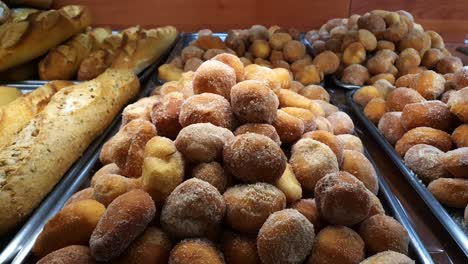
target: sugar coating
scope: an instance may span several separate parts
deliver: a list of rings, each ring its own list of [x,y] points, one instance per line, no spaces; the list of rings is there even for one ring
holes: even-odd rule
[[[226,231],[223,235],[222,242],[223,252],[226,259],[227,263],[238,264],[251,264],[260,263],[260,261],[257,251],[256,236],[238,234],[230,231]]]
[[[315,120],[316,126],[316,130],[320,130],[327,131],[333,133],[333,128],[329,120],[324,117],[320,116],[317,116]]]
[[[454,73],[453,78],[453,79],[455,86],[456,89],[459,90],[463,88],[468,86],[468,68],[465,67],[460,70]]]
[[[227,65],[219,61],[215,60],[211,60],[205,62],[200,65],[195,73],[195,76],[193,80],[193,90],[195,94],[210,93],[218,94],[224,97],[229,100],[230,98],[230,91],[232,87],[236,84],[236,75],[234,69]]]
[[[168,264],[207,264],[205,263],[214,264],[225,264],[224,258],[221,252],[209,240],[196,238],[186,239],[180,242],[171,250]]]
[[[220,193],[223,193],[226,189],[228,181],[228,177],[220,163],[216,162],[212,162],[208,163],[201,163],[194,167],[192,172],[192,176],[205,181],[217,188]]]
[[[458,208],[465,208],[468,203],[468,180],[459,178],[440,178],[433,181],[428,185],[428,189],[441,204],[451,207]]]
[[[235,55],[227,53],[223,53],[213,57],[212,60],[216,60],[226,64],[234,69],[236,77],[236,82],[240,82],[243,81],[244,77],[244,66],[241,60]]]
[[[315,199],[300,199],[292,204],[291,207],[292,208],[297,210],[302,214],[312,223],[314,227],[315,233],[318,233],[326,224],[319,212],[315,202]]]
[[[361,264],[413,264],[416,262],[407,256],[403,254],[396,252],[388,250],[389,251],[384,251],[369,257],[360,263]]]
[[[278,110],[276,119],[273,125],[278,133],[279,136],[282,142],[288,144],[292,143],[299,139],[304,132],[305,128],[304,126],[304,122],[300,119],[294,116],[289,114],[282,110]]]
[[[343,162],[341,166],[341,170],[349,173],[353,175],[365,185],[367,189],[371,191],[372,193],[377,194],[379,189],[378,180],[377,174],[372,164],[365,155],[360,152],[352,150],[343,150]]]
[[[202,94],[192,96],[183,103],[180,110],[179,119],[180,124],[185,127],[191,124],[200,123],[211,123],[211,124],[229,129],[232,129],[234,120],[234,116],[230,105],[228,101],[220,95],[209,93],[204,93]]]
[[[424,71],[417,74],[413,82],[411,82],[410,87],[414,89],[423,97],[428,100],[433,100],[437,98],[444,92],[445,88],[445,80],[443,76],[433,71]]]
[[[360,138],[354,135],[346,134],[341,134],[343,135],[338,135],[336,136],[337,138],[340,142],[344,150],[353,150],[358,151],[362,153],[364,152],[363,147],[362,140],[361,142]]]
[[[340,164],[342,163],[343,153],[343,148],[341,143],[336,136],[329,132],[325,131],[317,130],[319,131],[314,131],[306,133],[302,135],[302,138],[310,138],[312,139],[320,142],[327,145],[334,153],[336,156],[339,165]]]
[[[370,77],[367,68],[359,64],[351,64],[344,69],[343,74],[341,78],[341,81],[346,84],[359,85],[363,85],[369,78]]]
[[[402,124],[401,117],[402,112],[388,112],[383,115],[379,121],[378,126],[379,131],[380,131],[390,144],[395,144],[406,132],[406,130]]]
[[[284,209],[270,215],[261,228],[257,237],[257,246],[259,256],[263,263],[281,264],[284,263],[298,264],[303,262],[311,250],[314,238],[315,237],[313,225],[308,221],[306,217],[294,209]]]
[[[151,113],[151,121],[155,126],[158,132],[158,135],[166,137],[173,139],[177,136],[182,127],[179,122],[179,116],[181,107],[185,100],[183,94],[178,92],[173,92],[166,95],[163,100],[154,104]]]
[[[452,176],[460,178],[468,178],[468,147],[463,147],[453,150],[449,151],[442,155],[441,162],[444,167]]]
[[[41,259],[36,263],[41,264],[66,264],[70,263],[85,264],[91,264],[96,262],[91,255],[89,248],[85,246],[77,245],[72,245],[55,251],[47,255]]]
[[[452,143],[450,135],[443,131],[435,129],[428,127],[417,127],[407,132],[396,142],[395,147],[396,152],[403,158],[408,149],[415,145],[420,144],[424,144],[431,145],[438,148],[443,151],[448,151],[451,149]]]
[[[452,94],[449,99],[447,103],[450,109],[451,113],[452,113],[458,117],[462,122],[467,123],[468,123],[468,87],[466,87]]]
[[[402,124],[407,130],[417,127],[424,126],[442,130],[447,131],[451,128],[452,122],[452,117],[449,109],[446,104],[440,101],[436,100],[426,101],[417,103],[407,104],[403,109],[401,118]]]
[[[455,145],[459,148],[464,147],[468,147],[468,124],[462,124],[453,131],[452,135],[452,139]]]
[[[344,112],[339,111],[334,113],[333,113],[327,117],[328,121],[329,121],[333,128],[333,132],[335,135],[344,134],[352,134],[354,130],[354,124],[352,120],[349,116],[349,115]]]
[[[286,158],[282,150],[274,141],[267,137],[259,134],[251,133],[247,133],[235,137],[226,144],[223,151],[223,160],[226,168],[236,178],[244,182],[250,183],[262,181],[267,182],[273,182],[280,178],[286,167]]]
[[[395,89],[388,94],[386,101],[386,111],[389,112],[399,112],[403,110],[404,106],[408,104],[421,102],[425,101],[424,97],[423,97],[415,90],[409,88],[401,87]]]
[[[304,126],[304,132],[308,132],[316,130],[315,116],[312,112],[307,109],[300,108],[296,107],[285,107],[280,109],[288,114],[300,119],[303,122]]]
[[[208,162],[221,159],[221,155],[224,147],[227,142],[234,137],[231,131],[225,128],[213,125],[209,123],[196,123],[183,128],[179,133],[175,141],[175,145],[178,151],[180,151],[187,160],[195,163]]]
[[[263,135],[269,137],[279,145],[281,145],[281,141],[275,127],[269,124],[265,124],[249,123],[250,124],[245,124],[241,126],[240,126],[235,130],[234,135],[239,135],[247,133],[255,133]]]
[[[433,146],[425,144],[418,144],[411,147],[406,153],[404,157],[405,164],[425,183],[429,183],[434,180],[439,178],[448,176],[441,161],[444,152]]]
[[[162,209],[161,216],[161,225],[165,231],[178,238],[182,238],[202,236],[206,235],[209,230],[220,223],[225,214],[226,206],[222,196],[216,188],[210,184],[202,180],[196,178],[192,178],[184,182],[175,188],[173,192],[169,195]]]
[[[286,197],[280,190],[271,184],[263,183],[254,183],[256,184],[238,185],[227,189],[223,196],[225,200],[227,209],[226,214],[226,222],[235,230],[246,233],[256,234],[270,214],[276,211],[283,210],[286,206]]]

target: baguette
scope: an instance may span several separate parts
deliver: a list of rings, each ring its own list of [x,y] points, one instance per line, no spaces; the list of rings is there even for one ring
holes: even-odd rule
[[[0,86],[0,107],[4,106],[2,105],[6,105],[18,98],[22,96],[22,94],[21,90],[18,89],[13,87],[4,86]],[[1,123],[1,108],[0,109],[0,125]]]
[[[39,75],[41,80],[68,80],[74,78],[82,61],[93,51],[97,49],[102,43],[104,39],[112,34],[111,30],[107,28],[95,28],[85,33],[81,33],[76,35],[66,43],[57,47],[50,51],[44,59],[39,62]]]
[[[0,26],[0,71],[16,66],[43,55],[50,49],[58,45],[72,36],[84,30],[91,22],[90,10],[82,6],[65,6],[62,9],[31,13],[23,20],[16,19],[17,21],[8,22]]]
[[[0,149],[1,149],[13,142],[18,134],[38,113],[42,111],[56,92],[65,87],[73,84],[65,81],[56,81],[48,83],[41,87],[29,93],[18,98],[6,105],[0,107]]]
[[[109,69],[93,80],[64,88],[54,95],[52,99],[42,112],[38,115],[21,131],[13,144],[0,151],[0,212],[0,235],[13,228],[27,217],[39,204],[88,146],[111,122],[121,108],[138,92],[139,82],[134,73],[128,70]]]
[[[5,2],[10,5],[13,6],[25,6],[37,8],[42,9],[46,9],[50,8],[53,3],[53,0],[6,0]]]

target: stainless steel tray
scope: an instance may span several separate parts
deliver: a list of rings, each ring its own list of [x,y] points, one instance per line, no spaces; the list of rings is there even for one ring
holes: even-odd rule
[[[358,89],[364,86],[348,84],[341,82],[334,74],[332,77],[332,80],[335,85],[344,89],[353,90]]]
[[[404,163],[404,162],[396,153],[393,147],[379,131],[377,127],[364,115],[363,111],[359,105],[355,103],[352,97],[355,91],[351,91],[346,94],[346,99],[351,108],[366,127],[370,133],[381,146],[382,148],[399,169],[407,180],[441,223],[459,246],[466,256],[468,256],[468,227],[463,224],[463,209],[457,209],[445,207],[439,203],[435,197],[428,191],[426,187]]]

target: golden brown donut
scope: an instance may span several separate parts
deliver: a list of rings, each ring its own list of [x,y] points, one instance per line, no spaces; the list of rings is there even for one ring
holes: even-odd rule
[[[444,168],[453,176],[459,178],[468,178],[468,147],[463,147],[453,150],[449,151],[442,155],[441,159],[441,163],[442,163]]]
[[[66,206],[72,203],[83,200],[94,199],[93,194],[93,188],[91,187],[87,187],[89,188],[86,188],[77,192],[70,197],[67,201],[65,205]]]
[[[352,120],[349,116],[349,115],[344,112],[340,111],[336,112],[331,114],[332,115],[327,116],[328,121],[330,122],[333,128],[333,132],[335,135],[344,134],[352,134],[354,130],[354,124]]]
[[[462,124],[453,131],[452,135],[452,139],[454,143],[458,148],[467,147],[468,147],[468,124]]]
[[[203,62],[203,60],[199,58],[191,58],[186,61],[184,66],[183,69],[184,72],[192,71],[195,72]]]
[[[226,173],[220,163],[216,162],[211,162],[209,163],[201,163],[194,167],[192,171],[192,177],[205,181],[209,183],[215,187],[221,194],[226,190],[228,182],[228,177]]]
[[[110,204],[94,230],[89,241],[91,252],[94,258],[99,261],[108,261],[122,254],[125,250],[139,235],[143,233],[146,227],[151,221],[155,215],[156,209],[155,205],[149,194],[141,190],[133,190],[118,197]]]
[[[174,139],[182,128],[179,122],[179,116],[181,107],[185,100],[183,94],[178,92],[173,92],[164,96],[163,100],[158,102],[153,105],[151,112],[151,122],[155,125],[158,135]]]
[[[395,144],[406,132],[406,130],[403,125],[401,119],[401,112],[388,112],[383,115],[379,121],[378,126],[379,131],[380,131],[390,144]]]
[[[230,91],[232,87],[236,84],[236,73],[233,68],[229,66],[222,62],[215,60],[206,61],[199,66],[195,74],[193,81],[193,90],[195,94],[210,93],[218,94],[224,97],[229,100],[230,98]]]
[[[110,174],[114,174],[121,175],[121,170],[115,163],[111,163],[102,167],[97,171],[96,171],[91,180],[91,187],[97,179],[103,175]]]
[[[304,122],[300,119],[294,116],[289,114],[282,110],[278,110],[276,119],[272,125],[274,126],[279,136],[282,143],[289,144],[294,142],[299,139],[304,132]]]
[[[307,132],[312,131],[316,129],[315,116],[312,112],[306,109],[295,107],[285,107],[280,109],[290,115],[300,119],[303,122],[304,126],[304,132]]]
[[[356,91],[353,96],[353,100],[361,106],[364,107],[373,99],[376,98],[382,98],[382,96],[375,86],[364,86]]]
[[[403,264],[414,264],[416,263],[412,259],[405,255],[397,252],[391,251],[384,251],[369,257],[360,263],[361,264],[396,264],[394,263]]]
[[[300,42],[296,40],[292,40],[287,42],[284,46],[283,51],[285,59],[290,63],[292,63],[302,58],[306,55],[306,49],[303,43]]]
[[[339,167],[336,156],[328,146],[318,141],[304,137],[294,144],[291,151],[290,163],[298,180],[301,184],[303,189],[307,191],[313,191],[318,180],[319,180],[329,173],[337,172]]]
[[[302,189],[301,185],[297,179],[292,168],[288,163],[287,166],[282,176],[275,182],[275,186],[281,190],[285,195],[288,203],[291,203],[297,200],[302,198]]]
[[[315,233],[318,233],[326,224],[324,220],[321,216],[320,213],[317,208],[315,201],[315,199],[300,199],[292,204],[291,207],[292,208],[297,210],[302,214],[312,223],[314,227]]]
[[[449,176],[444,167],[443,160],[444,152],[437,148],[433,146],[424,144],[419,144],[411,147],[406,153],[404,157],[404,161],[407,166],[417,175],[417,177],[427,184],[436,179]]]
[[[330,96],[326,90],[321,86],[312,84],[312,85],[305,86],[298,90],[298,93],[312,100],[322,100],[328,102],[330,101]]]
[[[451,95],[447,103],[450,109],[451,113],[452,113],[458,117],[462,122],[467,123],[468,123],[468,87],[462,88],[464,89],[459,90]]]
[[[352,150],[343,150],[343,161],[341,165],[341,170],[349,173],[353,175],[365,185],[367,189],[371,191],[372,193],[377,194],[379,189],[378,180],[377,174],[372,164],[365,155],[360,152]]]
[[[452,146],[452,143],[450,135],[443,131],[435,129],[428,127],[417,127],[407,132],[396,142],[395,147],[396,152],[403,158],[408,149],[415,145],[420,144],[425,144],[434,146],[445,152],[450,150]]]
[[[444,131],[448,131],[452,126],[452,116],[446,104],[440,101],[436,100],[427,101],[418,103],[407,104],[403,109],[401,117],[402,124],[406,130],[410,130],[417,127],[430,127]]]
[[[286,44],[287,43],[292,40],[292,36],[287,33],[281,32],[274,32],[276,33],[272,34],[269,40],[269,42],[271,46],[274,50],[277,50],[282,51],[284,47]]]
[[[459,90],[463,88],[468,86],[468,68],[462,68],[462,69],[454,73],[453,77],[454,87],[457,90]]]
[[[224,233],[222,240],[223,252],[226,259],[227,263],[234,264],[259,264],[260,260],[257,251],[256,239],[257,238],[239,234],[229,231]]]
[[[187,239],[180,242],[171,250],[168,264],[207,264],[205,263],[214,264],[224,264],[225,262],[223,256],[219,250],[208,240],[202,239]]]
[[[344,69],[341,79],[342,82],[347,84],[358,85],[363,85],[370,77],[369,73],[366,67],[363,66],[359,64],[351,64]]]
[[[302,138],[310,138],[314,140],[318,141],[326,145],[333,151],[336,156],[339,165],[340,164],[342,163],[343,153],[343,148],[341,143],[336,136],[329,132],[325,131],[317,130],[318,131],[314,131],[303,134]]]
[[[314,65],[306,65],[302,70],[295,73],[295,79],[304,85],[317,84],[319,84],[323,79],[323,72],[322,72]]]
[[[285,209],[271,214],[260,229],[257,238],[257,245],[259,257],[263,263],[279,264],[286,263],[302,263],[310,253],[315,235],[313,226],[309,220],[295,209]]]
[[[409,238],[408,233],[402,225],[392,217],[381,214],[377,214],[368,218],[359,225],[359,234],[364,241],[365,242],[366,250],[369,254],[374,254],[385,251],[390,250],[407,255],[408,254]]]
[[[339,58],[336,54],[331,51],[324,51],[316,56],[313,60],[312,63],[313,64],[325,74],[331,74],[337,71],[338,68],[340,63],[340,59]]]
[[[217,55],[212,58],[212,60],[220,61],[220,62],[224,63],[234,69],[236,77],[236,82],[238,82],[243,81],[244,77],[244,68],[243,64],[240,59],[236,56],[232,54],[227,53],[223,53]]]
[[[395,89],[388,94],[386,101],[386,112],[401,112],[406,104],[417,103],[426,101],[418,92],[412,89],[401,87]]]
[[[265,183],[255,183],[257,184],[237,185],[227,189],[223,196],[226,203],[226,215],[225,219],[228,225],[235,230],[245,233],[256,234],[271,213],[284,209],[286,206],[286,197],[279,189],[272,185]]]
[[[186,47],[181,50],[181,58],[184,63],[188,60],[192,58],[197,58],[201,59],[203,55],[204,51],[198,47],[193,45],[191,45]]]
[[[87,246],[74,245],[68,246],[52,252],[41,259],[36,264],[62,264],[66,263],[81,264],[95,264],[97,263],[91,255],[89,248]]]
[[[182,104],[179,115],[179,123],[184,127],[197,123],[210,123],[214,125],[230,129],[234,128],[234,116],[229,101],[219,95],[210,93],[202,93],[204,94],[195,95],[190,97]]]
[[[458,57],[454,56],[447,56],[442,58],[437,62],[436,69],[438,73],[443,73],[441,74],[450,73],[454,73],[462,69],[463,68],[463,64],[462,60]]]
[[[364,153],[364,150],[362,142],[358,136],[347,134],[341,134],[343,135],[338,135],[336,136],[341,143],[342,146],[344,150],[354,150],[359,152]]]
[[[370,101],[369,102],[364,109],[364,113],[367,118],[372,122],[375,124],[378,124],[381,117],[385,114],[386,110],[385,111],[386,106],[386,102],[384,99],[380,98],[375,98]]]
[[[93,199],[94,199],[102,204],[107,207],[114,199],[127,192],[137,188],[138,186],[133,179],[114,174],[106,174],[96,179],[96,180],[92,186],[93,190]]]
[[[445,80],[443,76],[433,71],[423,71],[423,72],[416,74],[414,81],[410,83],[410,88],[414,89],[426,99],[429,100],[433,100],[437,98],[444,92],[445,88]]]
[[[150,96],[152,97],[145,97],[132,104],[130,104],[126,107],[124,109],[122,113],[122,122],[121,126],[123,126],[135,119],[143,119],[148,121],[152,121],[151,120],[150,116],[151,110],[154,104],[160,101],[159,97],[154,96]]]
[[[250,124],[245,124],[241,126],[240,126],[235,130],[234,135],[239,135],[249,133],[255,133],[263,135],[269,137],[279,145],[281,145],[281,141],[277,132],[276,131],[275,127],[269,124],[265,124],[249,123]]]
[[[465,208],[468,203],[468,180],[459,178],[440,178],[433,181],[428,185],[428,189],[440,203],[447,206],[457,208]]]
[[[216,188],[207,182],[196,178],[192,178],[184,182],[175,188],[173,192],[168,196],[162,209],[160,221],[163,229],[171,235],[178,238],[182,238],[202,236],[206,235],[213,227],[219,225],[225,214],[226,206],[222,196]]]
[[[249,48],[249,50],[255,58],[266,59],[269,57],[271,50],[271,48],[269,44],[266,40],[260,39],[255,39],[251,44]]]
[[[322,116],[317,116],[315,120],[316,126],[317,126],[316,130],[321,130],[333,133],[333,128],[331,124],[328,120],[328,119]]]
[[[239,135],[228,141],[223,150],[223,159],[226,169],[235,177],[243,182],[252,183],[260,181],[267,182],[274,182],[281,177],[286,167],[287,160],[280,147],[274,141],[267,137],[259,134],[251,133]]]

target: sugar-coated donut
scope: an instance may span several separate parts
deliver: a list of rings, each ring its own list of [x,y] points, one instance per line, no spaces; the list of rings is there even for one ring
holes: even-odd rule
[[[467,123],[468,123],[468,87],[466,87],[452,94],[449,99],[447,103],[450,109],[451,113],[452,113],[458,117],[462,122]]]
[[[223,53],[217,55],[212,58],[212,60],[216,60],[226,64],[227,65],[234,69],[236,77],[236,82],[238,82],[243,81],[244,77],[244,68],[243,64],[239,58],[235,55],[227,53]]]
[[[396,152],[401,156],[399,157],[404,157],[405,153],[413,146],[419,144],[425,144],[434,146],[445,152],[450,150],[452,146],[452,143],[450,135],[443,131],[436,129],[428,127],[417,127],[407,132],[396,142],[395,147]]]
[[[256,264],[260,263],[260,260],[257,251],[256,237],[238,234],[230,231],[224,233],[222,240],[222,245],[224,256],[226,259],[227,263],[234,264]]]
[[[314,131],[316,129],[315,116],[312,112],[306,109],[295,107],[285,107],[280,109],[288,114],[300,119],[303,122],[304,126],[304,132]]]
[[[218,94],[224,97],[229,100],[230,98],[230,91],[232,87],[236,84],[236,74],[235,70],[231,67],[222,62],[215,60],[206,61],[199,66],[195,74],[193,81],[193,90],[195,94],[210,93]]]
[[[180,242],[171,250],[168,264],[204,264],[208,263],[213,264],[225,264],[224,258],[222,254],[209,240],[203,239],[187,239]]]
[[[377,174],[372,164],[365,155],[360,152],[352,150],[343,150],[343,161],[341,165],[341,170],[347,172],[351,174],[361,181],[371,193],[377,194],[379,189],[378,180]]]
[[[67,201],[65,205],[66,206],[72,203],[84,200],[90,199],[94,199],[93,194],[94,191],[92,187],[87,187],[89,188],[86,188],[77,192],[70,197]]]
[[[133,179],[125,177],[120,175],[112,174],[107,174],[100,177],[96,180],[92,186],[93,190],[93,199],[99,202],[107,207],[114,199],[125,193],[134,189],[138,188],[138,186]]]
[[[234,116],[229,101],[219,95],[210,93],[205,93],[192,96],[183,103],[180,110],[179,119],[179,123],[184,127],[197,123],[210,123],[214,125],[230,129],[234,128]]]
[[[292,208],[297,210],[302,214],[312,223],[314,227],[315,233],[318,233],[326,224],[324,220],[321,216],[316,205],[315,200],[316,199],[300,199],[292,204],[291,207]]]
[[[452,140],[457,147],[460,148],[464,147],[468,147],[468,124],[462,124],[454,130],[451,137],[452,137]]]
[[[328,92],[321,86],[312,84],[304,87],[299,90],[298,93],[312,100],[322,100],[328,102],[330,101],[330,96]]]
[[[304,123],[301,119],[294,116],[282,110],[277,110],[277,118],[273,124],[279,136],[282,143],[290,144],[294,142],[299,139],[304,132]]]
[[[412,89],[402,87],[395,89],[388,94],[386,101],[386,111],[389,112],[399,112],[403,110],[404,106],[408,104],[415,103],[424,102],[425,100],[418,92]]]
[[[335,135],[344,134],[352,134],[354,130],[354,124],[352,120],[349,116],[349,115],[344,112],[340,111],[336,112],[331,114],[332,115],[327,116],[328,121],[330,122],[333,128],[333,131]]]
[[[433,100],[437,98],[444,92],[445,88],[445,80],[443,76],[433,71],[424,71],[415,75],[413,82],[411,82],[409,87],[415,89],[423,97],[428,100]]]
[[[75,245],[71,245],[52,252],[41,259],[36,264],[60,264],[64,263],[83,264],[98,264],[91,255],[89,248],[87,246]]]
[[[216,162],[212,162],[208,163],[201,163],[194,167],[192,171],[192,177],[200,179],[205,181],[217,188],[220,193],[223,193],[226,189],[228,183],[228,179],[226,173],[220,163]]]
[[[339,165],[340,164],[342,163],[343,153],[343,148],[341,143],[336,136],[329,132],[320,130],[316,130],[318,131],[314,131],[303,134],[302,138],[310,138],[314,140],[318,141],[326,145],[333,151],[336,156]]]
[[[396,264],[394,263],[403,264],[415,264],[415,261],[403,254],[397,252],[391,251],[384,251],[369,257],[360,263],[361,264]]]
[[[453,150],[449,151],[442,155],[441,162],[446,170],[453,176],[459,178],[468,178],[468,147],[463,147]]]
[[[333,133],[333,128],[329,120],[326,118],[322,116],[317,116],[315,120],[316,126],[316,130],[321,130]]]
[[[403,109],[401,118],[402,124],[406,130],[411,130],[412,128],[425,126],[445,131],[449,131],[452,126],[452,116],[449,109],[446,104],[440,101],[436,100],[427,101],[418,103],[407,104]]]
[[[338,135],[336,136],[337,138],[340,142],[343,148],[343,150],[354,150],[359,152],[364,153],[364,148],[362,142],[360,138],[354,135],[346,134],[341,134],[343,135]]]
[[[458,208],[465,208],[468,203],[468,180],[459,178],[440,178],[433,181],[428,185],[428,189],[435,197],[438,201],[444,205],[451,207]]]
[[[408,149],[404,157],[404,161],[407,166],[417,175],[417,177],[427,184],[436,179],[448,176],[447,172],[444,167],[442,160],[444,153],[439,149],[433,146],[424,144],[417,144]]]
[[[279,145],[281,145],[281,141],[275,127],[269,124],[265,124],[249,123],[250,124],[245,124],[240,126],[235,130],[234,135],[239,135],[247,133],[255,133],[263,135],[269,137]]]
[[[365,115],[369,120],[375,124],[379,124],[378,123],[381,117],[385,114],[386,110],[385,111],[386,104],[385,100],[381,98],[375,98],[370,101],[369,102],[364,109],[364,113]]]
[[[185,100],[183,94],[178,92],[173,92],[164,96],[163,100],[158,102],[153,105],[151,113],[151,121],[155,126],[159,136],[169,137],[167,138],[175,139],[181,128],[182,128],[179,122],[179,118],[180,110],[182,105]]]
[[[353,96],[353,100],[361,106],[364,107],[373,99],[377,98],[381,98],[383,97],[377,89],[376,87],[372,86],[364,86],[356,91]]]
[[[378,126],[379,131],[380,131],[390,144],[395,144],[406,132],[406,130],[403,125],[401,119],[401,112],[388,112],[383,115],[379,121]]]

